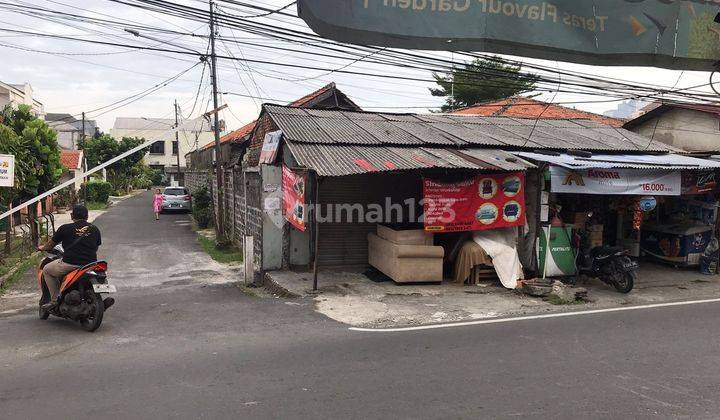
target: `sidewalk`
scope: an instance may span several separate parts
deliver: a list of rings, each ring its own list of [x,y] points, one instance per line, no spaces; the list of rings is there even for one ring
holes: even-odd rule
[[[266,280],[269,289],[275,292],[304,299],[312,299],[317,311],[333,319],[353,326],[374,327],[408,326],[545,313],[599,309],[633,305],[713,298],[720,296],[720,276],[707,276],[693,270],[683,270],[643,261],[635,289],[629,294],[623,295],[596,279],[592,279],[578,286],[588,288],[590,302],[585,304],[555,305],[541,298],[531,297],[512,290],[505,289],[496,284],[483,286],[466,286],[450,283],[439,285],[397,285],[391,281],[376,283],[359,273],[337,272],[319,272],[319,295],[307,293],[312,287],[312,273],[297,273],[285,271],[267,273]]]

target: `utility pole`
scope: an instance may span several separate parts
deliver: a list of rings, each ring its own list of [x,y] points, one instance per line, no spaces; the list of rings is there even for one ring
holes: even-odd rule
[[[84,110],[82,113],[82,131],[80,137],[81,141],[84,146],[84,142],[86,137],[85,132],[86,134],[86,118]],[[88,199],[88,193],[87,178],[83,176],[83,185],[84,199],[85,205],[87,205]],[[83,172],[87,171],[83,168]]]
[[[215,38],[216,34],[214,4],[212,0],[209,1],[210,31],[211,63],[211,72],[213,96],[214,112],[215,164],[215,170],[217,185],[217,212],[216,235],[218,242],[224,242],[225,235],[224,226],[223,177],[223,170],[220,163],[220,138],[218,92],[217,84],[217,57],[215,51]]]
[[[180,147],[178,130],[179,126],[178,115],[178,105],[176,99],[174,103],[175,113],[175,141],[177,149],[176,151],[177,161],[177,178],[178,186],[180,186],[180,176],[181,172],[180,159]]]

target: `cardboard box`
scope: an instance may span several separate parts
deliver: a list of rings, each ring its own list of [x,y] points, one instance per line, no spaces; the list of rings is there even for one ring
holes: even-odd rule
[[[602,230],[600,231],[591,231],[589,234],[589,238],[591,246],[592,247],[602,246],[603,244],[603,234]]]

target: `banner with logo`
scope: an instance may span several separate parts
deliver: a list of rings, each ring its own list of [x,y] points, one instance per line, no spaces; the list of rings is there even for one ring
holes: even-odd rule
[[[495,229],[525,225],[526,221],[524,191],[525,181],[524,172],[482,175],[460,182],[444,182],[427,179],[423,181],[424,197],[425,231],[441,233]]]
[[[306,229],[306,200],[305,196],[307,181],[307,174],[296,172],[283,165],[282,172],[283,204],[284,202],[283,211],[286,219],[295,227],[299,230],[304,232]]]
[[[0,155],[0,187],[14,187],[15,177],[14,178],[15,162],[15,155]]]
[[[643,195],[666,196],[680,196],[682,191],[682,177],[680,171],[669,171],[626,169],[603,169],[599,168],[575,170],[554,166],[551,169],[551,191],[559,193],[595,194],[612,195]]]
[[[720,0],[436,0],[298,0],[298,14],[315,32],[324,37],[343,42],[388,47],[434,50],[480,51],[597,65],[652,66],[677,69],[715,71],[714,63],[720,59],[720,24],[715,22]]]
[[[714,171],[709,171],[705,172],[686,172],[682,174],[682,195],[695,195],[702,194],[714,191],[717,187],[716,175]]]

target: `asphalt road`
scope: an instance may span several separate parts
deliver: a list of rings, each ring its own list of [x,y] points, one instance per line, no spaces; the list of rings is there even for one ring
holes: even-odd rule
[[[400,333],[359,333],[316,314],[308,300],[263,299],[247,295],[233,284],[209,284],[191,275],[181,282],[139,270],[135,262],[161,268],[162,273],[172,273],[180,265],[166,260],[178,246],[192,255],[198,252],[181,214],[155,224],[149,215],[147,197],[142,196],[123,203],[96,221],[105,234],[104,256],[110,260],[113,277],[123,286],[116,305],[108,314],[101,330],[92,335],[63,320],[39,321],[31,310],[0,319],[0,419],[157,418],[314,418],[445,418],[717,418],[720,407],[720,305],[708,304]],[[131,254],[131,247],[140,247],[146,252]]]

